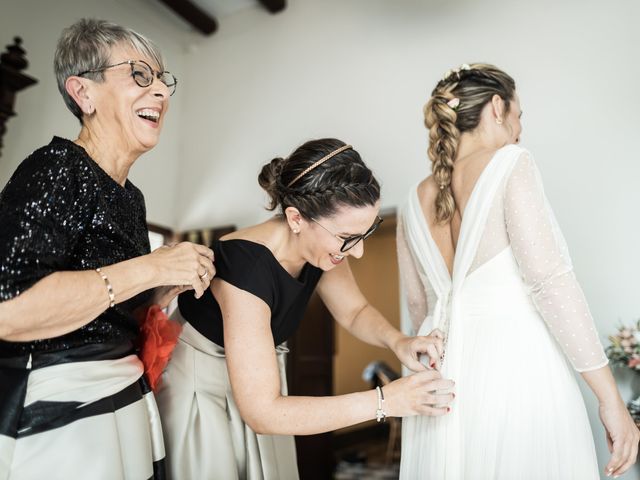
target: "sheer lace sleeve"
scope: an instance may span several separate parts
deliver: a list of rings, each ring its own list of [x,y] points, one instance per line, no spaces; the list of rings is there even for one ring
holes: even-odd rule
[[[525,152],[518,161],[505,187],[505,220],[511,246],[526,285],[530,288],[534,303],[575,369],[580,372],[597,369],[608,363],[582,290],[574,274],[572,265],[564,239],[545,197],[540,176],[536,166],[529,154]]]
[[[411,323],[414,336],[418,331],[428,313],[427,295],[423,284],[422,283],[407,242],[404,230],[404,222],[401,215],[398,215],[397,224],[397,249],[402,301],[404,301]]]

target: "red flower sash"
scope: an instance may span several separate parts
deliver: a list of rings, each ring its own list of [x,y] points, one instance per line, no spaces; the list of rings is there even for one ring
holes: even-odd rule
[[[141,325],[140,331],[141,335],[141,345],[140,358],[144,365],[144,370],[152,390],[156,391],[160,384],[162,372],[168,363],[172,352],[176,345],[183,326],[176,321],[170,320],[166,314],[156,305],[152,305],[147,311],[145,320]]]

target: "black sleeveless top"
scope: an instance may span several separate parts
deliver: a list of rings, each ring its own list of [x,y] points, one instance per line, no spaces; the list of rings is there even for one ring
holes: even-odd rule
[[[293,335],[301,320],[309,300],[322,274],[322,270],[307,263],[304,266],[298,278],[294,278],[284,269],[266,246],[251,241],[240,239],[233,239],[224,241],[216,241],[212,248],[215,254],[216,276],[232,285],[249,293],[263,300],[271,310],[271,328],[275,345],[282,343]],[[178,303],[181,315],[199,332],[217,345],[224,346],[223,329],[223,319],[219,305],[209,288],[200,299],[195,299],[192,291],[185,292],[179,296]]]

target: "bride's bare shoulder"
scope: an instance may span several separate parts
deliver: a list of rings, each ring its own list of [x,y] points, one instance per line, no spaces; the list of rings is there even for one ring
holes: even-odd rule
[[[418,196],[422,204],[425,201],[435,201],[438,192],[438,188],[432,175],[430,175],[427,177],[418,184],[417,190]]]
[[[417,190],[417,194],[422,210],[426,217],[430,219],[435,213],[435,202],[438,192],[438,188],[431,174],[418,184]]]

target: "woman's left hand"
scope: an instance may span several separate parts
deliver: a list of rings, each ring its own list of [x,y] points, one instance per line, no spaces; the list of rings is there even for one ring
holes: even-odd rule
[[[427,369],[427,367],[420,362],[420,357],[426,354],[429,358],[428,364],[431,369],[439,370],[440,366],[440,359],[444,350],[443,343],[444,335],[440,330],[435,329],[427,336],[402,336],[394,345],[393,350],[400,361],[409,369],[416,372]]]
[[[640,433],[623,402],[616,402],[612,405],[600,405],[599,410],[600,418],[605,428],[608,446],[611,453],[611,457],[605,468],[606,475],[617,477],[625,472],[636,462],[638,451],[638,443],[640,439]]]

